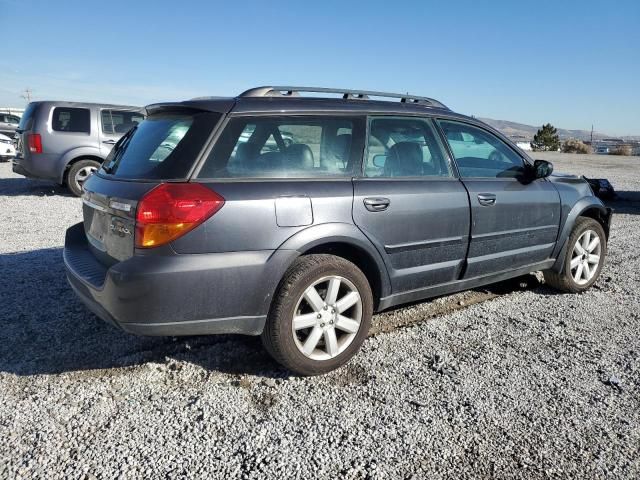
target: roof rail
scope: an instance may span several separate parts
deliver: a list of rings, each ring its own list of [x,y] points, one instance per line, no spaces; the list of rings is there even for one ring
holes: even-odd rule
[[[368,100],[372,97],[393,98],[400,99],[400,103],[420,104],[439,108],[448,109],[444,104],[432,98],[405,94],[360,90],[339,89],[316,87],[278,86],[263,86],[250,89],[240,94],[239,97],[245,98],[250,97],[268,97],[272,96],[281,97],[296,97],[300,96],[300,92],[317,93],[326,93],[342,95],[342,99],[347,99]]]

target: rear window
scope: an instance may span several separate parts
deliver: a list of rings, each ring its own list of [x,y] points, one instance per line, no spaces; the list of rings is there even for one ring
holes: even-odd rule
[[[52,120],[52,128],[54,131],[65,132],[86,133],[90,133],[90,110],[85,108],[57,107],[53,109]]]
[[[360,170],[364,135],[364,119],[359,118],[319,116],[289,117],[264,117],[242,117],[234,118],[229,121],[198,175],[199,178],[305,178],[328,177],[350,177]]]
[[[33,123],[33,119],[38,106],[38,104],[33,102],[28,104],[21,118],[19,123],[18,130],[24,131],[31,130]]]
[[[106,109],[101,111],[101,120],[103,133],[110,134],[124,134],[132,128],[140,123],[144,118],[142,113],[134,111],[113,110]]]
[[[222,114],[209,112],[194,113],[174,112],[165,112],[152,115],[130,130],[115,146],[103,164],[101,172],[120,178],[137,179],[178,179],[185,178],[216,124]]]

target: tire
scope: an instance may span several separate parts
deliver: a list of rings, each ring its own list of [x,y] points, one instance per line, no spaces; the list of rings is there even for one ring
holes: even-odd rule
[[[299,257],[285,274],[274,298],[262,336],[263,345],[276,361],[287,368],[302,375],[317,375],[331,371],[347,363],[360,348],[370,329],[373,310],[373,295],[366,276],[356,265],[340,257],[322,254]],[[318,296],[312,295],[311,288]],[[294,315],[296,327],[294,331]]]
[[[549,285],[563,292],[578,293],[585,291],[595,283],[603,267],[606,254],[606,237],[603,227],[596,220],[586,217],[578,217],[567,243],[562,272],[560,273],[549,270],[543,272],[545,281]],[[580,249],[584,250],[584,239],[589,231],[592,238],[588,242],[590,246],[595,241],[594,233],[598,237],[599,245],[590,251],[582,253]],[[585,261],[589,269],[589,277],[585,271]],[[598,258],[597,265],[593,257],[596,253]],[[576,262],[572,268],[572,261]],[[578,271],[582,272],[579,277]],[[582,256],[582,261],[578,260]],[[585,254],[589,257],[584,258]],[[580,239],[580,245],[577,244]]]
[[[100,166],[99,162],[92,160],[80,160],[71,165],[71,166],[68,170],[65,178],[66,184],[69,189],[74,195],[78,197],[82,195],[82,185],[91,172],[96,171]]]

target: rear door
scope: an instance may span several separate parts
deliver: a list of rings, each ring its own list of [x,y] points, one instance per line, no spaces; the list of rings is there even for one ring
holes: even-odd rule
[[[455,174],[432,123],[429,119],[410,117],[372,117],[369,122],[368,144],[363,177],[354,179],[353,218],[356,224],[376,246],[383,256],[390,275],[394,294],[454,281],[460,275],[467,249],[470,224],[469,202],[466,190]]]
[[[128,131],[140,123],[144,119],[144,115],[140,111],[108,108],[99,109],[99,126],[100,149],[102,154],[106,157],[109,153],[117,141]]]
[[[525,174],[525,162],[521,155],[491,132],[481,127],[458,121],[438,120],[439,124],[454,156],[460,176],[469,193],[472,220],[471,235],[465,278],[471,278],[535,264],[549,258],[554,247],[559,228],[560,214],[560,197],[552,183],[544,179],[530,181]]]

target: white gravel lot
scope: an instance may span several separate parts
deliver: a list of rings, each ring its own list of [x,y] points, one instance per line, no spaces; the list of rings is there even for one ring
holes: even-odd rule
[[[0,478],[537,478],[640,478],[640,242],[640,158],[544,154],[561,171],[608,177],[622,196],[617,202],[607,264],[596,286],[582,295],[558,294],[529,277],[479,291],[451,296],[376,316],[374,332],[349,366],[320,378],[293,377],[270,360],[257,339],[235,336],[172,338],[140,338],[123,333],[98,320],[75,299],[64,278],[61,255],[65,229],[81,219],[81,202],[48,183],[30,181],[11,173],[9,164],[0,164]]]

